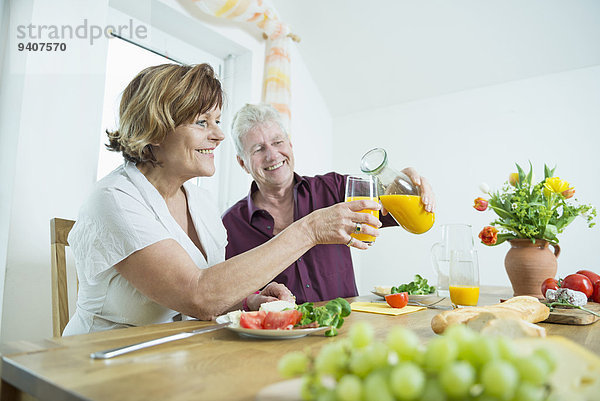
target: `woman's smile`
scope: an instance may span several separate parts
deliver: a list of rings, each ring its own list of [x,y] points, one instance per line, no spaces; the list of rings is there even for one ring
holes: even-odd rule
[[[212,155],[215,149],[216,148],[211,148],[207,149],[196,149],[196,153],[197,152],[204,155]]]

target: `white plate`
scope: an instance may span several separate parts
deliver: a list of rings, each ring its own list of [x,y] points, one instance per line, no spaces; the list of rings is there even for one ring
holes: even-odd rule
[[[416,301],[420,302],[427,303],[435,301],[439,299],[438,295],[435,292],[431,294],[419,295],[409,295],[409,301]],[[377,292],[375,291],[371,291],[373,294],[385,299],[385,296],[391,294],[386,294]]]
[[[324,327],[310,328],[301,329],[283,330],[253,329],[249,329],[240,327],[228,327],[226,328],[237,333],[241,336],[265,339],[289,339],[300,338],[308,335],[314,333],[326,330],[330,328],[328,325]],[[216,318],[216,323],[222,323],[229,322],[229,319],[225,314]]]

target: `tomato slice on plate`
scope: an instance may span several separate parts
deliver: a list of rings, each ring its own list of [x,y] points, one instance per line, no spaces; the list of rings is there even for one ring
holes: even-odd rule
[[[391,307],[396,308],[402,308],[406,306],[408,302],[408,293],[406,292],[402,292],[400,293],[392,294],[385,296],[385,298],[387,302]]]
[[[263,311],[257,311],[253,312],[245,312],[241,314],[240,321],[240,326],[244,328],[253,329],[262,329],[267,313]]]
[[[302,317],[302,313],[297,310],[293,309],[294,310],[286,310],[278,312],[269,312],[264,320],[263,329],[271,329],[290,330],[299,322]]]

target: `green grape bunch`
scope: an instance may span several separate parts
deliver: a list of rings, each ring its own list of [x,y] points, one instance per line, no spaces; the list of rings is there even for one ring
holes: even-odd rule
[[[279,362],[279,372],[285,378],[302,377],[301,395],[303,400],[334,401],[502,401],[549,401],[551,387],[548,381],[556,366],[556,356],[548,349],[538,349],[527,355],[517,350],[513,342],[503,337],[485,337],[463,325],[452,326],[441,336],[434,338],[427,345],[422,344],[416,334],[405,327],[397,326],[391,329],[384,341],[376,340],[373,327],[364,322],[359,322],[350,329],[346,338],[326,344],[316,355],[297,351],[284,355]]]

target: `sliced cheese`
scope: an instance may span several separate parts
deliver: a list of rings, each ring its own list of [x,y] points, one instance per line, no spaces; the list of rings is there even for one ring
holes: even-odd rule
[[[274,301],[261,304],[259,310],[267,312],[277,312],[282,311],[286,309],[294,309],[296,308],[296,304],[291,302],[280,300],[276,301]]]

